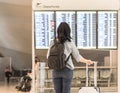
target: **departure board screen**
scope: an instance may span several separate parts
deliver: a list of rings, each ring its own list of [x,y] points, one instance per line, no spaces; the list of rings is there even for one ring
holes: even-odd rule
[[[99,11],[98,14],[98,48],[117,48],[117,11]]]
[[[36,49],[44,48],[48,48],[49,45],[51,40],[54,38],[54,12],[47,12],[49,11],[45,12],[37,12],[36,10],[34,17],[35,15],[35,45]]]
[[[61,22],[65,22],[69,24],[71,31],[71,36],[74,42],[75,42],[76,33],[75,30],[75,11],[71,12],[73,11],[56,11],[56,30]]]
[[[77,47],[80,48],[96,48],[96,12],[94,11],[78,11],[77,14]]]
[[[76,45],[79,49],[116,49],[117,47],[117,35],[118,31],[117,27],[118,23],[118,12],[116,11],[101,11],[103,10],[98,11],[92,10],[94,11],[77,11],[79,10],[73,11],[60,11],[56,10],[58,11],[35,11],[34,14],[34,21],[35,39],[35,48],[37,49],[41,49],[48,48],[50,44],[51,40],[55,39],[54,38],[54,34],[56,33],[58,27],[61,22],[65,22],[69,24],[71,31],[71,36]],[[57,34],[56,35],[57,37]]]

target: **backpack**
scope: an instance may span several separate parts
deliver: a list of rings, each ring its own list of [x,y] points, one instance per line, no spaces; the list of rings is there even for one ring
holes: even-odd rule
[[[54,41],[54,45],[50,48],[50,52],[48,58],[48,67],[51,69],[60,70],[66,67],[66,64],[68,60],[70,56],[70,54],[67,59],[66,61],[65,58],[66,60],[66,55],[64,53],[64,45],[65,44],[61,43],[55,39]]]
[[[16,85],[16,89],[19,91],[25,92],[29,92],[31,89],[31,81],[32,81],[31,77],[30,77],[27,75],[23,77],[22,76],[21,81],[17,87]]]

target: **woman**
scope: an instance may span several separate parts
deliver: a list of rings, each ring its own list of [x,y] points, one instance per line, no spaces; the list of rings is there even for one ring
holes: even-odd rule
[[[58,35],[57,39],[62,43],[64,43],[65,48],[64,53],[66,54],[66,58],[68,58],[68,57],[71,53],[73,57],[77,62],[81,62],[91,65],[89,64],[93,64],[94,63],[90,60],[88,60],[84,58],[80,55],[78,50],[76,46],[72,40],[70,34],[71,33],[69,25],[65,22],[61,22],[57,30],[57,37]],[[68,61],[67,62],[66,68],[65,68],[61,70],[53,70],[53,80],[55,93],[70,93],[71,84],[73,76],[73,72],[74,68],[73,62],[71,56],[70,56]],[[54,43],[54,41],[52,41],[48,50],[47,59],[49,55],[50,48]]]

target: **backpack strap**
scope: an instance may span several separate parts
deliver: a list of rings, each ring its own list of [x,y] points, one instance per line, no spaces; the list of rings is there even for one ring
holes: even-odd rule
[[[71,52],[65,62],[66,64],[71,55]]]

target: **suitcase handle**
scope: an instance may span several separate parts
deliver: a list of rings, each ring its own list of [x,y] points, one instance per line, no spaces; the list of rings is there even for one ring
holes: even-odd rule
[[[94,86],[97,87],[97,63],[99,63],[95,61],[93,62],[94,64]],[[89,73],[88,64],[86,64],[86,86],[90,85],[89,84]]]

